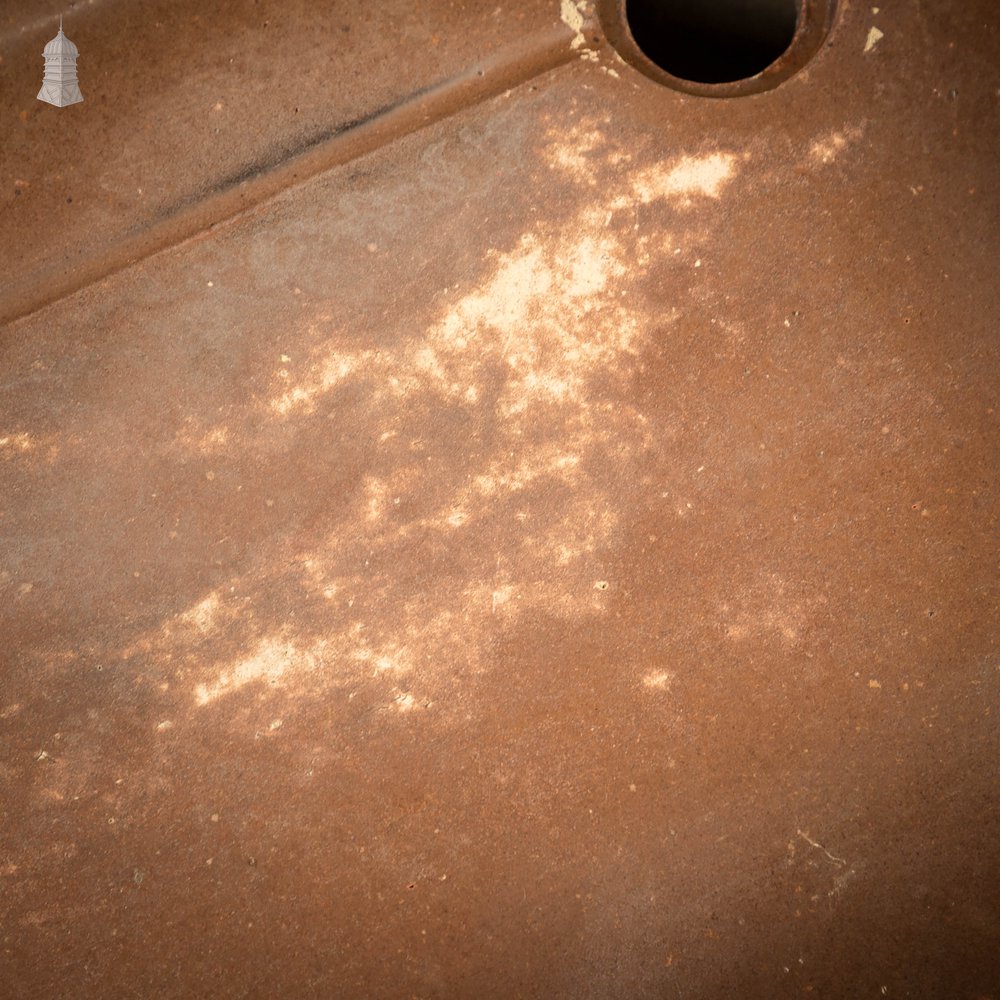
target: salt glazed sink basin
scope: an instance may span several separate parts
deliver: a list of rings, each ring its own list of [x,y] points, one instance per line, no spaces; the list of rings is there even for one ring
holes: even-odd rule
[[[970,2],[579,2],[262,2],[4,1],[0,27],[0,996],[15,998],[961,998],[1000,998],[1000,660],[997,653],[997,156],[1000,38],[993,4]],[[59,108],[36,99],[59,17],[77,50],[81,102]]]

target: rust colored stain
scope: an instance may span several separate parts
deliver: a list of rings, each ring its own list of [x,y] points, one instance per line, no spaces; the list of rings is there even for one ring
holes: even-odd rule
[[[985,4],[842,6],[821,53],[795,76],[765,95],[714,101],[658,86],[594,39],[587,5],[528,3],[504,9],[387,5],[348,67],[374,66],[401,99],[441,76],[457,78],[506,31],[524,32],[512,59],[536,59],[538,34],[560,33],[569,56],[507,91],[454,100],[455,110],[257,199],[248,210],[0,328],[0,740],[0,994],[18,998],[142,996],[433,997],[996,997],[1000,984],[996,471],[997,33]],[[156,170],[195,206],[239,156],[198,163],[168,126]],[[29,183],[39,225],[63,218],[36,139],[4,152],[0,171]],[[207,106],[253,71],[213,66],[203,51],[181,98]],[[280,81],[253,117],[229,126],[257,151],[284,136]],[[8,210],[0,227],[23,236],[27,282],[52,250]],[[95,233],[94,254],[146,217],[123,203]],[[83,160],[73,203],[101,195],[97,158]],[[275,82],[298,71],[290,41],[263,60]],[[97,5],[73,34],[88,102],[84,21],[98,37]],[[128,7],[129,17],[144,52],[159,30]],[[233,4],[217,17],[235,36],[252,10]],[[142,120],[135,107],[102,125],[109,133]],[[354,33],[375,23],[342,7]],[[125,55],[110,79],[140,71]]]

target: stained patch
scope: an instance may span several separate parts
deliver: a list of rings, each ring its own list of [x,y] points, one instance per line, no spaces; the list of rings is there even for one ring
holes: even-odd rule
[[[288,671],[311,669],[316,665],[319,651],[315,649],[304,651],[298,649],[292,644],[277,638],[270,638],[261,642],[250,656],[223,669],[215,681],[208,685],[198,685],[194,692],[198,705],[206,705],[224,694],[232,693],[251,683],[257,682],[276,687]]]
[[[445,291],[437,315],[422,329],[376,349],[360,341],[323,304],[303,319],[303,337],[312,350],[292,346],[274,354],[270,397],[245,407],[246,425],[295,430],[321,407],[374,444],[354,490],[340,496],[327,537],[262,565],[260,573],[211,592],[131,648],[130,653],[170,660],[202,708],[244,689],[290,697],[333,685],[367,695],[402,713],[427,704],[446,712],[464,677],[481,670],[490,629],[514,627],[524,615],[535,612],[579,621],[604,617],[615,603],[594,559],[615,546],[623,519],[619,483],[634,480],[639,461],[654,444],[647,418],[622,391],[639,372],[654,320],[660,336],[674,318],[622,296],[649,263],[648,236],[634,231],[635,204],[668,203],[687,212],[717,204],[742,160],[731,151],[679,156],[655,167],[629,170],[627,154],[604,141],[598,123],[586,121],[548,137],[541,156],[552,170],[589,194],[561,224],[532,226],[506,249],[489,252],[479,281]],[[594,164],[615,161],[611,184],[595,185]],[[430,575],[396,571],[426,557],[436,562]],[[261,610],[276,598],[287,611],[283,626]],[[656,238],[681,246],[687,233],[680,222],[674,233],[657,230]],[[469,447],[468,430],[489,427],[483,447]],[[576,134],[586,135],[594,160],[573,151]],[[191,433],[200,449],[217,433],[208,428]],[[667,688],[669,674],[647,678],[647,686]]]
[[[848,128],[841,130],[835,130],[813,141],[809,150],[809,159],[815,165],[827,165],[833,162],[854,142],[861,136],[862,132],[861,128]]]

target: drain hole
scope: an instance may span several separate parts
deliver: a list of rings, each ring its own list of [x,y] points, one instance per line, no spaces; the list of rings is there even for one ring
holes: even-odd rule
[[[755,76],[781,56],[790,46],[796,30],[799,0],[627,0],[625,8],[628,25],[636,44],[649,59],[668,73],[681,79],[701,83],[727,83]]]

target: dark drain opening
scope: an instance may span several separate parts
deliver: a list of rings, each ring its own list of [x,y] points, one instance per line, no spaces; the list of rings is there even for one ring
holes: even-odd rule
[[[668,73],[683,80],[709,84],[733,82],[755,76],[779,58],[790,46],[796,31],[799,0],[626,0],[625,12],[629,28],[636,44],[646,57]]]

